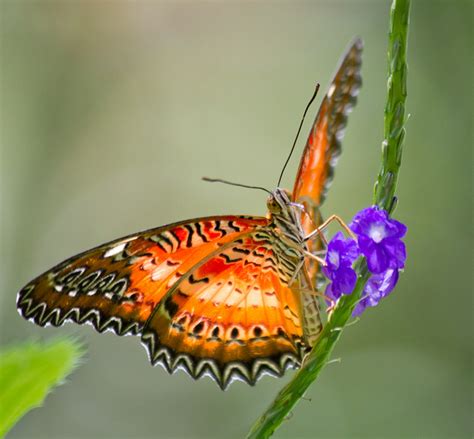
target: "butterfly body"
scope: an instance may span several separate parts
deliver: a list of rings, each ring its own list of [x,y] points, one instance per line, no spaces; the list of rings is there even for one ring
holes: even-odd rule
[[[281,188],[277,188],[267,200],[268,214],[271,226],[276,229],[280,239],[286,243],[289,249],[297,252],[299,257],[304,257],[304,250],[307,250],[305,242],[306,235],[301,222],[301,207],[292,201],[290,192]]]
[[[354,102],[360,83],[360,54],[362,47],[360,40],[356,40],[345,55],[316,119],[301,162],[293,193],[277,187],[267,201],[268,217],[233,215],[192,219],[133,234],[107,243],[73,257],[55,266],[26,285],[18,294],[17,305],[19,312],[27,319],[41,326],[60,326],[67,321],[92,324],[99,333],[110,329],[119,335],[139,335],[153,364],[162,364],[170,373],[183,368],[195,379],[208,374],[224,389],[236,378],[253,384],[264,374],[281,376],[287,368],[299,366],[322,329],[318,300],[314,294],[317,266],[307,259],[308,252],[314,251],[320,244],[319,240],[306,241],[306,236],[320,224],[319,206],[335,161],[346,115]],[[315,171],[323,173],[313,182]]]

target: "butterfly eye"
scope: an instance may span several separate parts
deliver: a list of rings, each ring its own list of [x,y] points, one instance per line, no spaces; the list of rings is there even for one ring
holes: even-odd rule
[[[278,203],[273,196],[268,198],[267,204],[268,210],[272,213],[277,213],[281,211],[280,205]]]

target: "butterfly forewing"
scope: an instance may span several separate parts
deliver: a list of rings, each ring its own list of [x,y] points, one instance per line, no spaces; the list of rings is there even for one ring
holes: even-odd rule
[[[293,191],[293,200],[305,206],[306,213],[302,215],[303,230],[308,234],[322,223],[319,207],[324,202],[325,194],[332,180],[334,168],[341,151],[341,143],[347,122],[347,117],[356,102],[357,96],[362,83],[361,76],[361,57],[363,45],[361,39],[356,39],[350,46],[342,59],[324,98],[310,132],[300,163]],[[318,266],[314,261],[308,261],[307,266],[312,280],[316,281]],[[322,247],[321,241],[317,239],[308,243],[309,250],[315,252]]]
[[[362,43],[361,39],[356,39],[343,57],[329,88],[323,100],[309,135],[300,163],[293,191],[293,200],[297,202],[304,202],[309,201],[318,207],[324,200],[325,193],[331,181],[333,170],[341,150],[341,143],[345,126],[347,122],[347,116],[355,104],[357,95],[361,85],[361,77],[360,73],[361,63]]]
[[[49,324],[59,326],[69,319],[78,323],[92,323],[99,332],[109,329],[121,335],[127,333],[138,334],[155,307],[172,285],[194,265],[231,239],[258,226],[267,224],[268,220],[263,218],[227,216],[205,218],[178,223],[139,233],[108,243],[65,261],[32,281],[20,291],[17,304],[23,316],[42,326]]]

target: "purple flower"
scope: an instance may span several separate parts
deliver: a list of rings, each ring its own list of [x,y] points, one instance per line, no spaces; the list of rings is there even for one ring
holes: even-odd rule
[[[403,268],[406,258],[406,249],[402,240],[408,228],[403,224],[389,217],[388,213],[376,206],[372,206],[357,213],[349,227],[355,234],[358,240],[345,239],[341,232],[337,233],[328,244],[325,265],[322,270],[330,281],[326,288],[325,294],[328,300],[328,305],[334,306],[335,302],[344,294],[351,294],[356,284],[357,276],[351,265],[361,253],[366,257],[368,269],[372,274],[364,288],[361,298],[353,312],[354,316],[360,315],[367,307],[375,306],[394,289],[399,277],[399,270]]]
[[[407,227],[403,224],[389,217],[387,212],[381,209],[376,206],[372,206],[357,213],[349,227],[357,236],[359,248],[361,252],[366,258],[369,270],[375,274],[384,273],[388,268],[397,269],[403,268],[406,257],[406,253],[405,244],[400,240],[406,233]]]
[[[343,233],[339,232],[331,239],[328,245],[325,261],[327,265],[323,267],[323,272],[330,281],[326,288],[325,294],[330,299],[334,301],[338,299],[343,294],[349,294],[353,291],[357,278],[356,274],[351,265],[359,255],[359,251],[356,243],[352,238],[344,239]]]
[[[376,306],[382,298],[387,296],[394,288],[398,280],[399,273],[397,268],[391,268],[380,274],[373,274],[367,283],[362,294],[362,297],[353,312],[353,316],[358,316],[368,307]]]

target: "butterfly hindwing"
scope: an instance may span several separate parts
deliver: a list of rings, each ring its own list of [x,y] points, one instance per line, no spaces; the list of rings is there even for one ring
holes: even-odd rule
[[[287,261],[283,264],[276,245],[269,234],[262,232],[245,234],[226,245],[195,267],[178,281],[156,309],[143,331],[142,339],[148,350],[152,363],[160,362],[170,372],[182,367],[196,379],[207,373],[224,389],[234,379],[241,379],[253,385],[263,373],[281,376],[287,367],[301,364],[306,347],[302,325],[302,308],[298,277],[291,287],[287,285],[294,272],[294,267]]]
[[[21,290],[18,296],[17,305],[23,316],[42,326],[49,324],[59,326],[69,320],[79,323],[91,323],[100,332],[110,329],[120,335],[128,333],[138,334],[160,300],[173,284],[194,265],[209,254],[237,236],[267,222],[265,218],[225,216],[204,218],[182,222],[138,233],[103,245],[67,260],[35,279]]]

